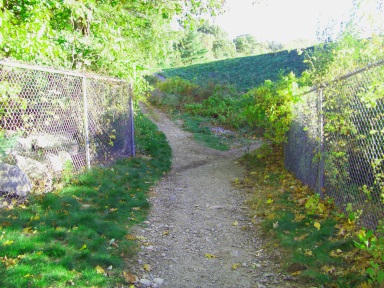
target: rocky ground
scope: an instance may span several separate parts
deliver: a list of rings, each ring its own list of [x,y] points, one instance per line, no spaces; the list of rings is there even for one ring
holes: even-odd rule
[[[237,148],[226,152],[222,152],[203,147],[192,139],[191,134],[181,130],[180,123],[170,121],[163,113],[156,111],[157,115],[152,119],[165,134],[173,150],[173,163],[172,170],[153,190],[150,198],[151,208],[148,221],[134,229],[134,233],[142,243],[137,259],[132,259],[134,268],[132,272],[139,276],[140,281],[136,287],[170,287],[174,288],[221,287],[235,288],[246,287],[303,287],[291,277],[281,272],[278,257],[272,256],[263,249],[265,244],[261,236],[260,227],[251,222],[248,209],[244,204],[247,195],[232,183],[243,176],[245,170],[235,161],[244,154],[247,148]],[[250,149],[257,149],[259,143],[255,143]]]

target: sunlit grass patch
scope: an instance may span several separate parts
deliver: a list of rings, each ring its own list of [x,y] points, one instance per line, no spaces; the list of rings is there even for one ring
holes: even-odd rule
[[[149,206],[147,199],[148,191],[163,174],[171,168],[171,150],[164,135],[156,130],[156,126],[147,119],[140,115],[136,119],[136,137],[138,153],[148,156],[121,160],[108,167],[95,168],[72,179],[62,190],[43,195],[30,196],[26,205],[0,210],[0,287],[63,287],[67,286],[84,287],[113,287],[119,284],[127,284],[121,274],[125,268],[125,259],[137,252],[137,242],[125,238],[131,226],[141,222],[145,219]]]

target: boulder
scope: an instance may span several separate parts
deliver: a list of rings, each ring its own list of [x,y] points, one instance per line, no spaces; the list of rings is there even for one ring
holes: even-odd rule
[[[32,187],[31,188],[31,183],[27,175],[17,166],[11,165],[4,163],[0,163],[0,191],[2,195],[7,194],[11,196],[23,197],[27,196],[30,192]]]
[[[75,154],[79,151],[79,146],[76,140],[67,137],[62,135],[57,135],[41,133],[42,134],[36,134],[30,135],[25,138],[18,138],[17,141],[18,144],[16,150],[21,153],[17,154],[23,154],[23,152],[28,152],[40,150],[55,149],[65,150],[71,154]]]
[[[58,173],[60,174],[66,167],[67,163],[73,164],[72,163],[72,159],[70,154],[64,151],[61,151],[57,153],[57,155],[50,153],[46,154],[46,158],[48,159],[48,164],[51,169],[57,174]]]
[[[20,155],[14,154],[14,157],[16,161],[16,165],[25,172],[33,184],[33,188],[39,191],[36,192],[46,192],[52,190],[52,176],[48,169],[46,165],[39,162],[33,159],[25,157]]]

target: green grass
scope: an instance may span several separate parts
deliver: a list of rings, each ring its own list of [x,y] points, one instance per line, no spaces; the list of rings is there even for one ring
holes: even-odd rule
[[[200,143],[207,147],[218,150],[222,151],[226,151],[230,149],[230,140],[224,136],[220,136],[214,135],[211,131],[209,127],[209,120],[211,119],[197,116],[191,116],[186,114],[178,115],[184,122],[184,129],[192,133],[195,140]]]
[[[210,82],[234,85],[239,91],[246,91],[261,84],[266,80],[276,81],[281,72],[287,74],[292,71],[296,76],[300,76],[302,72],[308,68],[303,62],[305,57],[305,52],[299,55],[295,49],[291,51],[283,51],[259,55],[229,59],[194,65],[176,68],[164,69],[161,74],[167,77],[172,77],[177,76],[191,81],[201,86],[205,86]],[[306,48],[310,50],[313,48]]]
[[[129,270],[124,259],[137,253],[137,242],[125,238],[132,226],[144,220],[148,210],[147,191],[171,167],[171,150],[164,135],[156,130],[156,126],[147,119],[140,115],[136,119],[136,142],[139,153],[149,156],[120,160],[110,167],[95,168],[72,179],[63,190],[40,196],[31,196],[26,204],[9,209],[0,211],[0,287],[64,287],[69,283],[74,283],[75,287],[113,287],[126,284],[121,275],[123,270]],[[107,267],[112,266],[109,276],[97,273],[96,265],[107,271]]]
[[[248,172],[245,178],[240,183],[250,194],[248,204],[255,215],[262,218],[261,226],[265,234],[265,250],[274,253],[279,250],[279,260],[284,270],[304,283],[309,287],[359,287],[358,285],[366,280],[363,267],[367,263],[366,254],[358,252],[354,243],[357,239],[354,233],[355,225],[351,223],[336,210],[333,203],[330,199],[321,199],[310,193],[309,188],[303,185],[284,169],[282,147],[275,146],[270,150],[259,150],[244,156],[241,161]]]

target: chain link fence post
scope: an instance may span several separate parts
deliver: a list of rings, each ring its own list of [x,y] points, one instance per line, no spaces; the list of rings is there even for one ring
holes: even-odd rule
[[[323,104],[323,88],[321,87],[318,91],[318,95],[317,99],[318,105],[317,109],[319,125],[318,129],[319,133],[319,138],[318,140],[319,144],[319,148],[318,155],[317,155],[319,163],[318,164],[318,176],[316,186],[316,193],[318,194],[322,197],[324,197],[323,186],[324,188],[324,129],[324,125]]]
[[[91,168],[90,159],[90,150],[89,139],[89,135],[88,110],[87,90],[87,81],[86,77],[82,77],[82,84],[83,104],[83,111],[84,131],[85,146],[86,162],[86,166],[88,170]]]
[[[130,82],[129,85],[129,106],[130,116],[129,114],[130,119],[129,124],[130,122],[130,128],[131,152],[132,157],[136,157],[135,140],[134,134],[135,136],[134,129],[134,120],[133,97],[133,91],[132,82]]]

